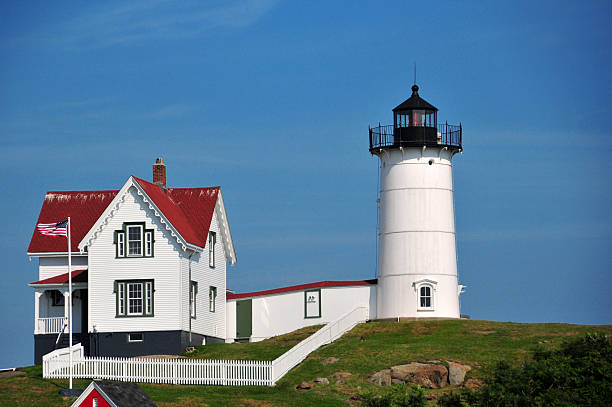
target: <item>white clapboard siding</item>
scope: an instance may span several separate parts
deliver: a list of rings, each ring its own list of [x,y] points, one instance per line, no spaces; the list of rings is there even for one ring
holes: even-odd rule
[[[187,359],[142,359],[87,357],[82,357],[82,347],[78,350],[79,345],[73,346],[73,378],[91,378],[138,382],[177,384],[232,385],[261,385],[272,386],[289,371],[322,345],[329,344],[350,330],[356,325],[367,320],[369,311],[367,306],[359,306],[326,325],[314,334],[299,343],[294,347],[273,361],[242,361]],[[69,373],[68,347],[43,356],[43,378],[67,378]]]
[[[179,301],[183,294],[180,284],[180,247],[170,233],[135,191],[135,187],[131,187],[119,207],[96,235],[89,248],[89,272],[88,276],[89,292],[89,331],[93,330],[93,324],[98,332],[181,330]],[[116,317],[116,306],[114,288],[114,280],[154,279],[154,317]],[[144,222],[146,228],[154,229],[154,257],[146,258],[116,258],[115,244],[113,243],[114,231],[122,229],[124,222]]]
[[[375,317],[376,297],[376,285],[357,285],[355,286],[329,287],[321,287],[321,318],[306,318],[304,309],[305,303],[304,290],[258,296],[252,298],[252,330],[251,341],[258,341],[291,332],[304,327],[329,323],[355,308],[356,304],[369,304],[369,309],[375,312],[369,318]],[[235,302],[241,299],[228,301],[233,306],[227,306],[229,324],[232,328],[232,334],[231,338],[235,338],[235,329],[236,311]]]
[[[215,268],[210,268],[209,263],[209,250],[207,245],[203,253],[195,253],[191,259],[191,280],[198,282],[198,291],[196,297],[196,318],[191,319],[191,329],[194,333],[226,339],[225,317],[226,301],[225,293],[226,281],[226,262],[224,247],[219,229],[216,211],[212,217],[210,230],[217,233],[217,240],[215,246]],[[184,294],[182,302],[183,322],[183,330],[189,331],[189,298],[188,294],[189,270],[189,256],[183,254],[181,262],[181,270]],[[215,308],[215,312],[210,312],[209,303],[209,288],[212,286],[217,288],[217,294]]]
[[[66,273],[68,272],[68,256],[54,256],[52,257],[39,257],[39,280],[42,280]],[[72,255],[72,270],[77,270],[86,269],[88,266],[88,261],[87,256],[78,255],[78,256]],[[62,237],[58,237],[58,239],[66,239]]]

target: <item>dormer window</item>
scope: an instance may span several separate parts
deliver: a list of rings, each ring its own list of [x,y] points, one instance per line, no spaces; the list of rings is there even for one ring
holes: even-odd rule
[[[154,241],[154,234],[152,229],[145,229],[145,222],[125,222],[121,230],[116,230],[115,232],[116,258],[131,257],[153,257]]]

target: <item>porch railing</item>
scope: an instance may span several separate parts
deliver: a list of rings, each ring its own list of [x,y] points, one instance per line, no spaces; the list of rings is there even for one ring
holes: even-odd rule
[[[36,334],[56,334],[61,332],[64,326],[65,317],[53,317],[49,318],[37,318]]]

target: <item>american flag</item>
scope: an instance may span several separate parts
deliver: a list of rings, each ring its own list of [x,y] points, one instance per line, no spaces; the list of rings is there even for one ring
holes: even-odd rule
[[[50,223],[38,223],[37,227],[39,231],[42,235],[57,236],[67,236],[67,230],[68,220],[58,222]]]

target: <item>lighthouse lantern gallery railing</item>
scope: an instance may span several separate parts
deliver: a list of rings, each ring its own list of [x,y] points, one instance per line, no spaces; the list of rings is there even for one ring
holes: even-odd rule
[[[437,127],[416,126],[404,127],[394,127],[394,125],[382,125],[375,127],[369,129],[369,137],[370,151],[373,152],[378,149],[383,148],[405,147],[440,146],[461,150],[462,146],[462,125],[452,125],[445,123],[443,124],[438,124]]]
[[[369,316],[368,306],[360,306],[324,326],[314,334],[310,336],[273,361],[225,360],[193,359],[153,359],[94,357],[85,357],[81,343],[72,346],[73,360],[73,377],[78,378],[103,379],[136,382],[178,384],[221,385],[257,385],[272,386],[289,371],[322,345],[331,343],[358,324],[367,320]],[[43,378],[67,378],[69,374],[69,348],[62,348],[43,356]]]

